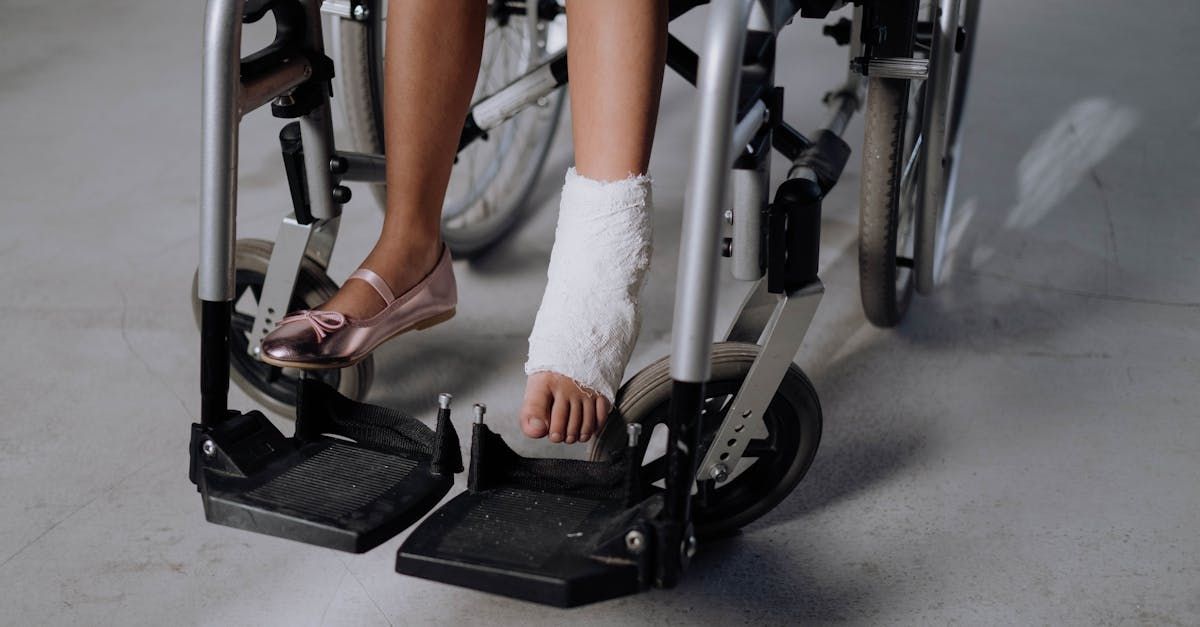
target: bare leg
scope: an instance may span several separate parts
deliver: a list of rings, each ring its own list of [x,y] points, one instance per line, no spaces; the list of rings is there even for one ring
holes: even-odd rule
[[[606,182],[646,173],[654,132],[665,62],[667,7],[666,0],[568,0],[569,85],[577,172],[582,176]],[[610,408],[605,398],[585,392],[570,378],[551,372],[539,372],[529,376],[520,416],[523,432],[530,437],[547,437],[554,442],[586,442],[597,432]]]
[[[435,265],[441,250],[440,214],[462,126],[467,113],[479,69],[487,7],[485,0],[434,2],[426,0],[389,0],[385,66],[385,120],[387,167],[387,209],[380,238],[362,265],[378,273],[398,296],[415,284]],[[385,305],[368,283],[350,280],[322,309],[334,310],[359,318],[373,315]]]

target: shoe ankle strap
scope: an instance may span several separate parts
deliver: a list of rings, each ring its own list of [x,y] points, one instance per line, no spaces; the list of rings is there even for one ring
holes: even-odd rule
[[[395,296],[386,282],[377,273],[365,268],[360,268],[353,272],[347,280],[354,279],[358,279],[370,284],[384,301],[385,305],[389,305],[395,300]]]

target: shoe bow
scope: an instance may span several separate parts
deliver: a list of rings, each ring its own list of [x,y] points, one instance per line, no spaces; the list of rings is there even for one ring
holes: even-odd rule
[[[276,326],[294,322],[307,322],[315,332],[319,344],[330,332],[338,330],[346,325],[346,319],[342,312],[303,310],[286,317],[277,322]]]

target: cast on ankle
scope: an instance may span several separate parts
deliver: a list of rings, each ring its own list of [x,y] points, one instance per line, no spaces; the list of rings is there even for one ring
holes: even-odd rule
[[[567,171],[549,269],[546,291],[531,334],[529,358],[525,368],[527,374],[548,371],[567,376],[583,387],[612,401],[640,330],[639,298],[651,257],[651,223],[648,211],[652,201],[650,176],[640,175],[619,181],[603,182],[580,176],[573,168]]]

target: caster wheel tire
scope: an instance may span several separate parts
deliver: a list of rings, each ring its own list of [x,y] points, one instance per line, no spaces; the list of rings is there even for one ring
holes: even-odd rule
[[[294,417],[298,380],[303,372],[297,369],[275,367],[260,361],[247,352],[249,340],[273,247],[272,242],[256,239],[244,239],[237,242],[235,256],[235,288],[231,343],[231,379],[256,402],[270,410],[287,417]],[[333,296],[338,287],[315,261],[306,258],[301,265],[288,311],[317,307]],[[358,399],[365,397],[373,378],[373,358],[369,357],[355,365],[338,370],[320,370],[311,373],[349,398]],[[201,320],[201,305],[197,296],[198,275],[193,280],[192,295],[194,315],[198,328]]]
[[[788,369],[763,418],[768,431],[768,438],[750,442],[743,457],[726,482],[719,484],[711,480],[698,482],[692,505],[693,522],[698,538],[711,538],[727,535],[764,515],[782,501],[803,478],[814,459],[821,435],[822,419],[818,397],[811,383],[794,363]],[[663,358],[644,369],[627,382],[618,393],[615,408],[591,447],[591,460],[601,460],[626,447],[626,424],[639,423],[643,425],[643,434],[636,453],[643,458],[641,479],[644,491],[662,490],[666,472],[665,441],[655,436],[655,427],[666,422],[672,384],[668,358]],[[761,348],[754,344],[726,342],[714,345],[712,360],[712,375],[705,388],[706,400],[703,418],[700,455],[702,459]]]

